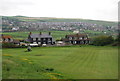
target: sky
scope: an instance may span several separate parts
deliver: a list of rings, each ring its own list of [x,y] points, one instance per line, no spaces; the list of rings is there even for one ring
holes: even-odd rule
[[[113,21],[117,21],[118,19],[118,4],[119,0],[0,0],[0,15],[5,16],[14,16],[19,15],[23,16],[36,17],[49,17],[66,18],[76,18],[89,19],[96,20]]]

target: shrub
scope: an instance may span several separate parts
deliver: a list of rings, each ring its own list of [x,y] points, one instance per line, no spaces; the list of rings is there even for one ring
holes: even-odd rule
[[[114,40],[112,36],[99,36],[94,38],[93,37],[93,41],[92,44],[98,46],[104,46],[110,44],[111,44],[115,41]]]
[[[116,41],[120,43],[120,33],[119,33],[116,39]]]
[[[12,43],[2,43],[2,47],[5,48],[17,47],[16,46],[16,45]]]
[[[44,70],[50,71],[53,71],[55,69],[51,68],[48,68]]]

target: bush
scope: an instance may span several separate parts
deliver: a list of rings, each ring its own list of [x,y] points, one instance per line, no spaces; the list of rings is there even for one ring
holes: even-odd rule
[[[50,71],[53,71],[55,69],[51,68],[48,68],[44,70]]]
[[[10,48],[15,47],[17,46],[13,43],[2,43],[2,47],[5,48]]]
[[[120,33],[119,33],[116,39],[116,41],[120,43]]]
[[[120,42],[115,42],[111,45],[114,46],[120,46]]]
[[[111,44],[115,41],[114,40],[112,36],[100,36],[93,38],[92,46],[93,45],[100,46],[104,46],[110,44]]]

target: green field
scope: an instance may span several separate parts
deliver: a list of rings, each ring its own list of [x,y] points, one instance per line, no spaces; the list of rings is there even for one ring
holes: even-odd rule
[[[3,51],[3,79],[21,79],[19,78],[26,79],[117,79],[118,77],[118,49],[117,47],[107,46],[72,46],[70,47],[36,47],[32,48],[32,52],[25,52],[26,48],[4,48]],[[52,67],[52,70],[48,70],[51,69]]]
[[[26,31],[28,32],[3,32],[4,35],[11,35],[13,38],[18,39],[27,39],[28,36],[30,32]],[[55,40],[58,39],[64,38],[66,36],[64,35],[71,34],[72,34],[72,31],[50,31],[52,35]],[[44,33],[49,33],[49,31],[34,31],[31,33],[37,33],[37,34],[41,32]]]
[[[21,32],[3,32],[4,35],[10,35],[15,39],[27,39],[28,36],[30,32],[29,31],[23,32],[25,31]],[[65,38],[65,36],[71,34],[76,34],[71,31],[50,31],[51,32],[54,39],[55,40],[63,38]],[[88,34],[89,37],[94,37],[100,35],[111,35],[111,33],[110,32],[106,32],[109,34],[105,34],[102,32],[95,31],[97,32],[90,30],[86,30],[83,32],[79,32],[81,33]],[[37,33],[41,32],[44,33],[48,33],[49,31],[32,31],[32,33]],[[115,37],[114,34],[113,36]]]

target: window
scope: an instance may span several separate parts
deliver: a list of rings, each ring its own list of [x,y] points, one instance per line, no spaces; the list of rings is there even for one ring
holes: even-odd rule
[[[78,38],[81,39],[82,39],[82,37]]]
[[[77,37],[74,37],[75,40],[77,40]]]
[[[38,44],[41,44],[41,42],[38,42]]]
[[[36,44],[36,42],[32,42],[35,44]]]
[[[49,40],[48,38],[48,42],[51,42],[50,38]]]
[[[43,44],[46,44],[46,42],[43,42]]]
[[[35,39],[37,38],[33,38],[33,41],[37,40]]]
[[[8,41],[10,41],[10,38],[8,38]]]
[[[44,37],[43,40],[46,40]]]
[[[38,38],[35,39],[38,40]]]
[[[0,39],[1,43],[3,40],[1,37]]]
[[[8,39],[6,37],[5,42],[8,42]]]
[[[14,39],[10,39],[11,43],[13,40]]]
[[[2,40],[5,41],[5,38]]]
[[[72,37],[69,37],[69,40],[72,40]]]
[[[74,41],[74,44],[78,43],[76,42],[78,41]]]
[[[50,41],[50,38],[48,38],[48,41]]]

